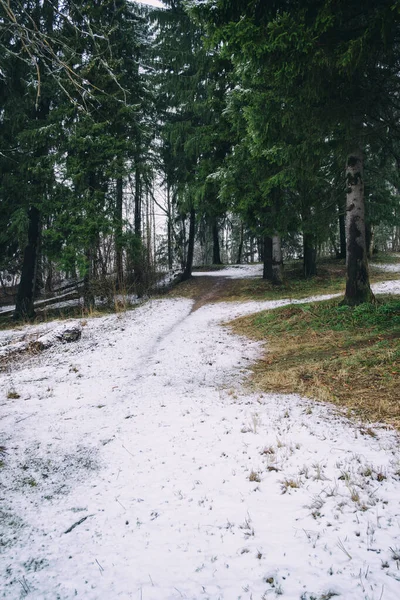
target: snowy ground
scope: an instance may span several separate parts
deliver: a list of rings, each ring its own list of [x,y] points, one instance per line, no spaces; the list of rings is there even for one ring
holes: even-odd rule
[[[194,271],[192,276],[208,276],[219,277],[223,276],[229,278],[254,278],[262,276],[263,270],[263,264],[241,264],[239,265],[232,265],[223,269],[211,271],[203,272],[198,272]]]
[[[391,272],[399,272],[400,270],[400,263],[386,264],[375,263],[371,263],[371,266],[384,271]]]
[[[247,394],[239,385],[252,361],[260,354],[260,345],[232,334],[221,322],[290,301],[234,303],[207,305],[192,313],[192,302],[184,299],[150,301],[135,310],[84,322],[81,341],[53,347],[1,373],[0,442],[7,450],[0,473],[0,598],[110,600],[115,598],[149,600],[248,599],[327,600],[335,595],[346,600],[395,600],[400,597],[400,464],[398,435],[379,427],[364,428],[348,421],[327,406],[289,395]],[[25,329],[17,334],[41,335],[49,325]],[[400,282],[385,282],[381,291],[400,291]],[[0,344],[15,341],[18,337],[2,334]]]

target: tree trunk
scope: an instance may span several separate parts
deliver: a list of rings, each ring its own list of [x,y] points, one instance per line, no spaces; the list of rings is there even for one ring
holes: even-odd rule
[[[375,235],[373,226],[371,224],[367,222],[366,225],[366,240],[367,256],[368,260],[372,259],[374,251],[375,239]]]
[[[240,237],[238,249],[237,260],[237,264],[241,264],[242,260],[243,249],[244,235],[244,226],[242,221],[241,226],[240,233]]]
[[[337,258],[341,259],[345,259],[346,257],[346,231],[345,214],[342,210],[340,206],[339,207],[339,233],[340,247],[340,251],[337,257]]]
[[[93,271],[93,262],[92,249],[87,249],[85,253],[86,263],[86,268],[83,281],[83,294],[84,308],[86,311],[90,311],[94,308],[95,304],[95,300],[92,287]]]
[[[171,201],[170,186],[167,182],[167,212],[168,210],[167,217],[167,243],[168,263],[168,267],[170,271],[173,269],[173,255],[172,236],[173,232],[172,225],[172,210]]]
[[[134,207],[134,233],[141,242],[142,239],[142,194],[140,172],[138,166],[136,166],[135,175],[135,184]],[[140,287],[143,281],[143,256],[142,247],[140,243],[140,249],[137,256],[135,258],[134,271],[135,279],[135,283]]]
[[[196,214],[194,209],[191,209],[190,213],[189,228],[189,232],[188,247],[185,267],[183,275],[181,280],[186,280],[190,278],[192,273],[193,261],[194,253],[195,231],[195,226]]]
[[[392,242],[392,251],[395,252],[400,252],[400,226],[396,226],[394,229],[393,237]]]
[[[42,243],[42,224],[40,219],[39,222],[39,231],[36,252],[35,270],[34,281],[34,300],[38,299],[44,288],[43,272],[44,268],[43,260]]]
[[[272,281],[273,279],[273,242],[272,238],[268,236],[264,236],[263,241],[263,278]]]
[[[141,189],[140,172],[138,167],[136,167],[135,174],[135,183],[134,206],[134,232],[137,236],[141,237],[142,228],[141,217]]]
[[[364,195],[363,166],[363,151],[358,147],[347,157],[346,176],[347,187],[346,218],[346,229],[347,247],[346,268],[347,272],[346,283],[346,291],[342,304],[353,306],[366,302],[372,302],[374,297],[370,287],[367,257],[366,241]]]
[[[213,263],[211,264],[218,265],[222,264],[220,253],[219,230],[217,220],[218,219],[214,218],[212,224],[213,249]]]
[[[250,236],[250,241],[249,239],[250,245],[250,260],[251,264],[253,264],[255,259],[254,244],[254,240],[253,236]]]
[[[272,238],[272,282],[276,285],[281,285],[283,282],[283,262],[281,244],[281,237],[276,233]]]
[[[45,292],[49,294],[53,291],[53,264],[51,260],[48,260],[47,267],[47,273],[45,285]]]
[[[35,206],[31,206],[28,213],[29,224],[28,225],[28,242],[25,248],[24,253],[21,277],[17,292],[16,305],[14,315],[14,319],[22,318],[31,319],[35,317],[34,304],[34,293],[36,270],[37,250],[40,232],[40,212]]]
[[[316,258],[317,258],[316,242],[315,235],[310,233],[303,233],[303,273],[306,278],[314,276],[317,274]]]
[[[122,290],[124,283],[123,256],[123,181],[122,177],[118,177],[116,181],[116,195],[115,216],[116,220],[115,229],[115,250],[116,266],[117,278],[116,282],[117,290]]]

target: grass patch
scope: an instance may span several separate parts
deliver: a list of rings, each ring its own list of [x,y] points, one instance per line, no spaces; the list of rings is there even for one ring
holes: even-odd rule
[[[361,305],[354,308],[338,306],[337,301],[332,301],[284,307],[238,319],[231,324],[235,332],[259,340],[267,340],[268,348],[266,355],[254,367],[253,383],[264,391],[295,392],[320,400],[333,402],[368,421],[383,421],[400,428],[400,298],[384,297],[375,305]]]

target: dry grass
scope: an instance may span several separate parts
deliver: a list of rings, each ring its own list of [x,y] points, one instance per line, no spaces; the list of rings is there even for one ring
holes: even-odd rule
[[[167,297],[183,297],[195,300],[195,309],[206,303],[215,302],[243,301],[252,300],[274,300],[284,298],[291,298],[296,299],[321,294],[344,293],[345,285],[345,266],[344,261],[336,260],[324,260],[319,264],[317,276],[306,280],[302,275],[300,261],[294,261],[285,266],[285,280],[282,286],[276,286],[267,281],[260,278],[233,279],[225,278],[221,272],[221,278],[204,275],[193,277],[189,280],[177,285],[167,292]],[[369,272],[372,283],[400,278],[400,273],[394,272],[388,272],[372,267]]]
[[[383,421],[400,429],[400,300],[388,300],[377,307],[353,309],[339,307],[333,301],[310,305],[291,306],[239,319],[232,323],[235,332],[259,340],[266,340],[267,346],[265,356],[253,366],[252,385],[265,391],[294,392],[323,401],[333,402],[368,421]]]

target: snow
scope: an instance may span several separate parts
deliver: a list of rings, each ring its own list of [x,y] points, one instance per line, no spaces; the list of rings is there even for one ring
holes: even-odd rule
[[[241,278],[252,278],[261,277],[263,272],[263,264],[241,264],[239,265],[232,265],[219,270],[199,272],[193,271],[192,276],[202,276],[221,277],[221,276],[234,279]]]
[[[366,429],[326,405],[292,395],[250,393],[242,384],[250,365],[261,354],[261,345],[233,334],[222,324],[239,315],[288,304],[290,300],[206,305],[192,313],[193,302],[185,299],[151,300],[134,310],[100,318],[81,321],[82,335],[80,342],[55,345],[36,356],[26,358],[0,374],[1,384],[0,444],[7,449],[1,473],[0,504],[0,598],[47,600],[59,598],[169,600],[283,598],[287,600],[320,600],[334,594],[345,600],[394,600],[399,597],[400,567],[400,474],[399,439],[396,433],[378,425]],[[60,323],[29,327],[0,336],[2,344],[50,334]],[[7,398],[9,390],[16,391],[20,398]]]
[[[378,269],[389,272],[400,272],[400,262],[397,263],[389,264],[387,264],[371,263],[371,266],[377,269]]]

